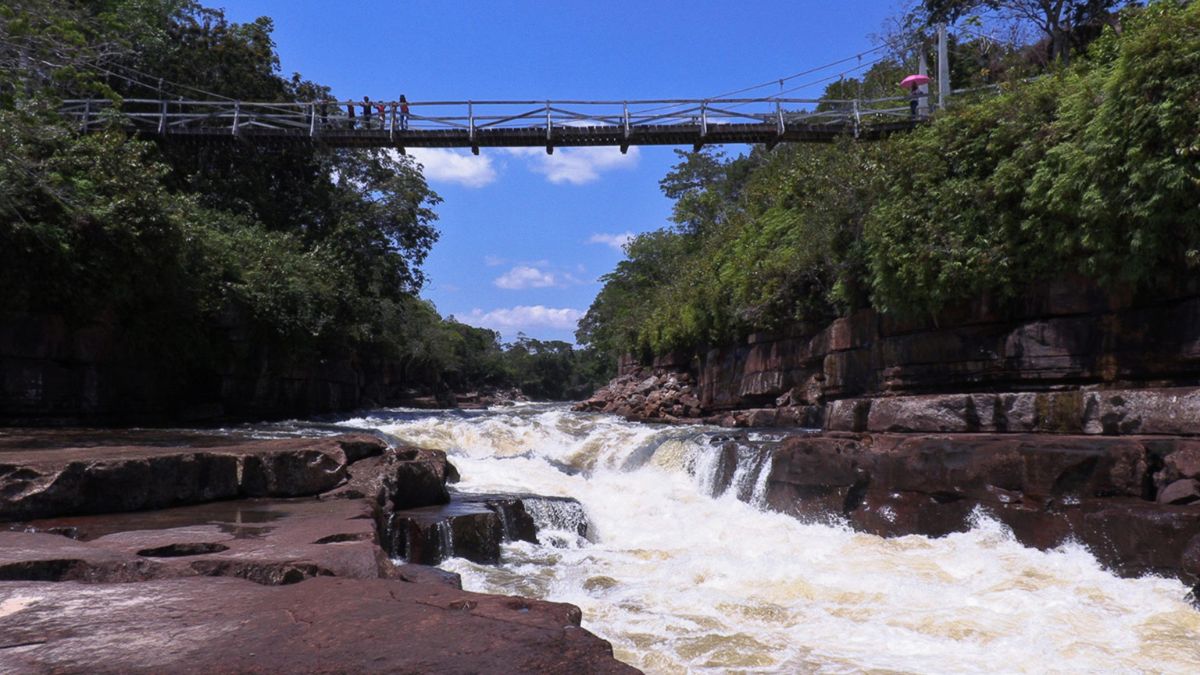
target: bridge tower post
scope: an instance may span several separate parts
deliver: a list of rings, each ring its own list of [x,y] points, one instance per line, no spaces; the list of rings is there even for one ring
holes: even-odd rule
[[[914,94],[919,93],[918,104],[918,114],[920,118],[928,117],[929,111],[928,84],[915,86]],[[919,62],[918,73],[922,75],[928,75],[928,69],[927,58],[923,44],[919,51]]]
[[[947,107],[951,93],[950,72],[949,66],[947,26],[944,22],[937,25],[938,36],[938,107],[943,110]]]

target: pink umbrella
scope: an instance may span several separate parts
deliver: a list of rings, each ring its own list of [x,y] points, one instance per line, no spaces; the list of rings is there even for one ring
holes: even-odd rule
[[[927,75],[921,74],[914,74],[906,77],[901,81],[900,86],[904,88],[914,89],[919,86],[927,84],[931,82],[931,78]]]

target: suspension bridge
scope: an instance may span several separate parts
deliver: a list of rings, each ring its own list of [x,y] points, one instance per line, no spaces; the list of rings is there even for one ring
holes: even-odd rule
[[[120,123],[138,133],[182,140],[236,140],[264,144],[315,143],[348,148],[469,148],[477,155],[483,147],[543,147],[552,154],[555,147],[614,146],[625,152],[633,145],[683,145],[697,150],[705,145],[737,143],[775,145],[780,143],[827,142],[843,136],[874,140],[910,128],[927,120],[928,100],[903,96],[868,100],[801,99],[784,97],[605,101],[361,101],[256,102],[229,100],[193,100],[158,98],[128,98],[117,103],[107,99],[64,100],[61,112],[87,133]]]

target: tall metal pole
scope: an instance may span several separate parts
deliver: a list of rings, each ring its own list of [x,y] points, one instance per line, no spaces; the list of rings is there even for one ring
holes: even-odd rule
[[[917,112],[919,117],[924,118],[928,116],[929,112],[929,88],[928,84],[922,84],[914,86],[914,95],[919,95],[917,100],[918,104]],[[920,45],[918,72],[921,75],[928,75],[928,70],[927,59],[925,45]]]
[[[947,24],[943,23],[938,24],[938,56],[937,60],[938,74],[938,108],[944,110],[948,104],[951,90],[950,81],[950,74],[948,54]]]

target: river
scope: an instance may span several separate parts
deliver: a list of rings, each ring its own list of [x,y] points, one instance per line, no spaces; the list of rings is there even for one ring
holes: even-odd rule
[[[1159,578],[1121,579],[1105,571],[1081,545],[1042,552],[1019,545],[1003,527],[980,512],[972,531],[936,539],[914,536],[888,539],[857,533],[835,522],[805,523],[755,505],[765,481],[762,455],[747,451],[729,491],[715,498],[711,493],[717,454],[714,439],[729,431],[695,426],[674,427],[629,423],[610,416],[575,413],[563,406],[537,404],[482,411],[376,411],[342,424],[378,429],[411,444],[445,450],[463,477],[456,489],[466,492],[514,492],[573,497],[583,504],[591,526],[586,539],[568,530],[543,532],[540,544],[506,543],[501,566],[486,566],[455,558],[441,565],[462,575],[465,589],[574,603],[583,609],[583,626],[613,643],[617,658],[652,673],[711,672],[1200,672],[1200,614],[1183,600],[1187,589],[1179,581]]]

